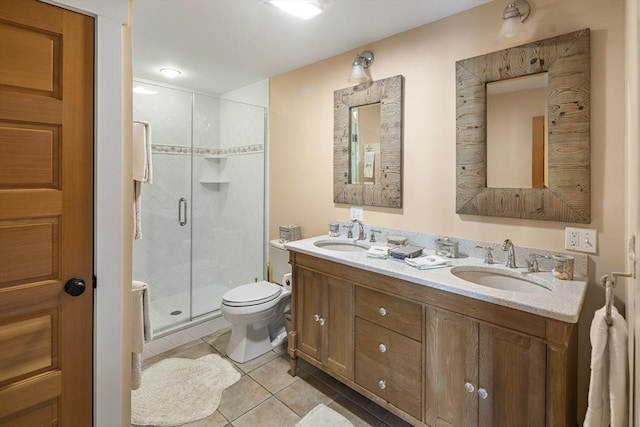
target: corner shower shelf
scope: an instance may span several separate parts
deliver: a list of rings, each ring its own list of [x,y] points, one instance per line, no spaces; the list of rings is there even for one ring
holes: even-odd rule
[[[225,177],[221,177],[205,176],[200,179],[200,183],[203,184],[227,184],[229,183],[229,179]]]
[[[219,161],[227,158],[229,156],[222,154],[210,154],[203,157],[207,160],[214,161],[214,163],[209,163],[210,166],[206,167],[208,170],[203,173],[200,179],[201,184],[229,184],[229,179],[223,174],[221,170],[224,166]]]

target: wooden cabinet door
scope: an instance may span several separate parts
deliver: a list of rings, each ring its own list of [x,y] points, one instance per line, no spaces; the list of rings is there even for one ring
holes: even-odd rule
[[[354,340],[354,318],[353,299],[354,288],[352,284],[332,277],[327,277],[324,290],[323,313],[326,323],[322,327],[323,331],[322,352],[322,361],[329,369],[353,380]]]
[[[93,296],[93,73],[94,19],[34,0],[0,0],[0,425],[21,426],[92,426]]]
[[[295,285],[297,292],[296,300],[297,306],[296,320],[297,334],[297,349],[302,352],[320,362],[321,358],[320,348],[322,336],[322,331],[318,318],[322,317],[323,305],[323,296],[324,276],[297,266],[296,271]]]
[[[510,427],[516,425],[527,427],[541,427],[545,425],[546,352],[544,343],[540,341],[485,325],[480,325],[479,354],[479,387],[487,393],[479,392],[479,427]]]
[[[478,399],[477,395],[478,375],[478,324],[467,317],[431,307],[426,307],[426,337],[425,420],[426,424],[436,427],[471,427],[477,425],[478,415]]]

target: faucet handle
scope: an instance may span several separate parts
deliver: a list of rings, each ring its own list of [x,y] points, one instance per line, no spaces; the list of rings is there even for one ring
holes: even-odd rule
[[[552,259],[552,257],[548,255],[541,255],[536,253],[532,253],[531,255],[532,257],[531,262],[530,260],[528,271],[531,272],[539,272],[539,263],[538,259],[541,258],[548,259]]]
[[[342,226],[348,229],[347,238],[353,238],[352,227],[353,229],[354,223],[355,222],[350,222],[352,223],[344,225]]]
[[[381,233],[381,230],[374,229],[370,229],[370,240],[368,240],[372,243],[376,242],[375,232],[376,233]]]
[[[486,251],[484,257],[484,263],[488,264],[492,264],[494,263],[493,256],[492,252],[493,248],[489,246],[486,247],[478,245],[477,244],[476,248],[484,249]]]

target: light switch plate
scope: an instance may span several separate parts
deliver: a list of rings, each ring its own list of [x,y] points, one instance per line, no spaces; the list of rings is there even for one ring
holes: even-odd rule
[[[595,254],[597,250],[597,230],[591,229],[572,227],[565,227],[565,249]]]
[[[352,220],[356,219],[360,221],[363,221],[363,208],[358,206],[352,206],[350,210],[351,221]]]

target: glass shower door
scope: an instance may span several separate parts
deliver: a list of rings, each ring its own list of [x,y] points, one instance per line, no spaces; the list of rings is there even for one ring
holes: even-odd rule
[[[191,156],[192,134],[192,93],[139,82],[135,82],[134,86],[142,86],[145,90],[134,91],[134,120],[149,122],[153,144],[152,157],[153,183],[142,185],[142,239],[135,241],[134,248],[133,279],[149,283],[151,291],[151,317],[155,333],[191,320],[191,206],[192,160]]]
[[[220,308],[223,295],[232,288],[264,278],[265,259],[264,255],[265,167],[264,145],[265,137],[265,108],[204,95],[196,94],[194,100],[193,215],[192,268],[192,304],[194,317],[209,313]]]

